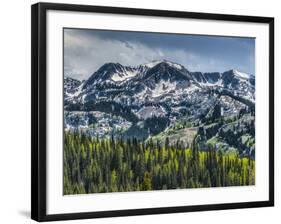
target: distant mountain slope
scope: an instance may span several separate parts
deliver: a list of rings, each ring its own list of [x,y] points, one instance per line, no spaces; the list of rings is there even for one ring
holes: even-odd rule
[[[135,66],[124,66],[118,63],[107,63],[102,66],[86,80],[82,82],[68,77],[64,78],[65,114],[65,127],[69,129],[83,128],[92,135],[108,136],[113,133],[128,136],[134,135],[135,137],[146,138],[152,135],[157,135],[165,130],[175,126],[179,120],[191,123],[193,127],[202,125],[207,122],[215,121],[215,118],[222,116],[226,118],[237,116],[242,113],[253,113],[255,105],[255,76],[244,73],[233,69],[222,73],[216,72],[210,72],[206,73],[198,72],[192,72],[180,64],[164,60]],[[172,135],[177,136],[177,132]],[[114,125],[119,128],[111,127]]]
[[[82,105],[87,102],[96,101],[113,101],[130,106],[137,107],[142,107],[148,104],[163,104],[168,105],[170,109],[178,107],[183,104],[192,104],[201,102],[205,102],[207,96],[211,102],[213,100],[209,96],[210,90],[222,91],[226,90],[236,96],[247,99],[253,102],[255,101],[255,77],[235,70],[227,71],[223,73],[214,72],[212,73],[190,72],[184,66],[168,61],[163,60],[149,63],[134,67],[124,66],[118,63],[108,63],[104,65],[90,76],[89,79],[82,83],[77,80],[66,78],[64,83],[65,87],[65,95],[69,97],[67,100],[71,100]]]

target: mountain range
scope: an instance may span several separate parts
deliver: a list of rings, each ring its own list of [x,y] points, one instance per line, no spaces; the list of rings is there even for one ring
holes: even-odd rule
[[[180,141],[185,145],[191,144],[195,136],[200,134],[199,140],[204,148],[208,142],[218,148],[222,148],[226,151],[237,151],[241,154],[254,155],[254,122],[255,100],[255,76],[234,69],[223,72],[192,72],[180,64],[165,60],[161,60],[135,66],[124,66],[118,63],[107,63],[102,66],[86,80],[81,81],[65,76],[64,81],[64,121],[66,130],[81,130],[91,136],[107,137],[114,135],[125,137],[134,137],[144,139],[155,139],[163,142],[168,136],[172,142]],[[228,139],[226,133],[236,139]]]

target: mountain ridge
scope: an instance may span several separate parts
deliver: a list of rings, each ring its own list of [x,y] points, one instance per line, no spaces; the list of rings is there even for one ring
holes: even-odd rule
[[[172,83],[177,82],[177,89],[181,89],[191,87],[204,89],[205,88],[225,88],[235,92],[239,91],[241,95],[246,95],[245,89],[250,96],[250,100],[254,100],[254,91],[255,77],[238,71],[234,69],[226,71],[222,73],[216,72],[208,72],[204,73],[200,72],[191,72],[181,65],[166,60],[162,60],[148,64],[144,64],[137,66],[124,66],[119,63],[107,63],[102,66],[88,78],[85,82],[81,83],[83,92],[92,92],[95,90],[102,91],[110,89],[118,89],[127,90],[132,89],[137,93],[147,88],[153,91],[157,86],[158,83],[162,81],[163,88],[172,86]],[[241,83],[243,88],[238,89]],[[80,100],[84,99],[87,97],[80,97]]]
[[[240,120],[238,124],[230,125],[232,129],[237,129],[238,133],[245,133],[240,129],[252,130],[255,106],[255,77],[251,75],[232,69],[221,73],[217,72],[191,72],[183,66],[166,60],[162,60],[136,66],[124,66],[119,63],[107,63],[102,66],[86,80],[82,82],[66,77],[64,83],[65,99],[64,97],[65,127],[69,130],[81,129],[92,136],[100,136],[121,135],[125,137],[149,138],[161,134],[162,138],[173,130],[180,123],[189,124],[193,127],[192,132],[197,129],[198,134],[201,126],[206,130],[202,133],[208,133],[209,125],[212,122],[215,126],[211,128],[211,133],[224,136],[223,138],[227,139],[223,133],[229,129],[221,125],[218,129],[218,119],[230,120]],[[247,152],[254,151],[247,146],[242,146]],[[190,144],[190,138],[182,137],[186,140],[186,144]],[[230,144],[223,142],[224,147]],[[185,131],[177,132],[177,135]]]
[[[254,85],[255,76],[233,69],[223,72],[191,72],[183,66],[177,63],[165,60],[160,60],[158,61],[154,61],[136,66],[124,66],[119,63],[108,62],[103,65],[86,80],[83,85],[83,89],[99,82],[104,82],[119,86],[121,86],[128,82],[132,80],[136,80],[145,78],[149,78],[149,74],[155,75],[155,70],[159,69],[161,73],[157,78],[169,78],[169,69],[178,71],[177,75],[182,75],[183,80],[185,78],[196,82],[202,84],[206,83],[210,85],[216,85],[219,79],[223,79],[224,76],[231,75],[242,80],[246,80],[247,81],[252,80],[251,84]],[[171,78],[176,74],[172,74]]]

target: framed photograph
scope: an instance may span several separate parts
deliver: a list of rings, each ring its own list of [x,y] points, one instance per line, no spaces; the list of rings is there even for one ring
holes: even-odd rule
[[[274,206],[274,18],[143,9],[44,3],[32,5],[32,213],[32,220],[45,221],[91,218],[184,212]]]

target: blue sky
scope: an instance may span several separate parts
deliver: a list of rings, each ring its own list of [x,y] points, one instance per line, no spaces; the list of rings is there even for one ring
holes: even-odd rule
[[[234,69],[255,75],[255,39],[242,37],[243,38],[233,37],[211,36],[176,34],[166,34],[138,32],[108,31],[83,29],[64,29],[64,75],[82,80],[87,78],[106,62],[117,62],[126,65],[137,65],[156,60],[166,59],[184,65],[187,69],[191,71],[212,72],[216,71],[221,72]]]

